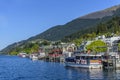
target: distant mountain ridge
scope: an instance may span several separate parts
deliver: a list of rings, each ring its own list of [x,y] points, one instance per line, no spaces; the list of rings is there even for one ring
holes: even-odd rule
[[[102,21],[99,19],[76,19],[64,25],[59,25],[51,28],[46,31],[31,38],[30,39],[32,40],[42,38],[40,39],[44,39],[52,41],[60,40],[66,36],[67,36],[74,33],[75,32],[79,31],[80,29],[84,29],[95,25],[100,22]]]
[[[103,22],[110,20],[112,17],[116,16],[120,16],[120,5],[116,6],[114,6],[110,8],[100,11],[99,11],[86,15],[73,20],[63,25],[61,25],[55,26],[49,29],[44,32],[30,38],[24,41],[22,41],[22,44],[29,41],[33,41],[37,39],[45,39],[51,41],[55,41],[63,39],[65,36],[68,36],[79,31],[84,30],[91,27],[95,26],[100,23]],[[7,52],[5,51],[9,52],[9,49],[11,49],[15,47],[16,46],[18,46],[14,43],[2,50],[3,52]],[[20,41],[19,43],[21,43]]]
[[[117,6],[114,6],[110,8],[105,9],[105,10],[95,12],[81,17],[79,18],[86,19],[91,19],[102,18],[107,16],[111,16],[114,15],[115,11],[120,8],[120,5],[115,5]]]

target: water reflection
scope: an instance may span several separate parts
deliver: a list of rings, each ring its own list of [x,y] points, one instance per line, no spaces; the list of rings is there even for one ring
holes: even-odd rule
[[[101,69],[89,69],[89,78],[92,79],[103,79],[104,78],[103,75],[103,70]]]
[[[120,79],[120,69],[118,70],[116,70],[116,78],[119,79]]]
[[[68,75],[70,79],[73,79],[73,74],[74,76],[75,72],[77,73],[76,76],[76,80],[82,80],[80,79],[85,80],[120,80],[120,69],[115,70],[113,69],[106,70],[100,69],[90,69],[78,68],[74,68],[66,67],[66,68],[68,71]]]
[[[74,75],[73,77],[74,74],[77,80],[79,80],[83,79],[84,80],[91,80],[89,79],[93,80],[94,78],[94,80],[98,79],[96,80],[101,79],[99,80],[104,79],[103,72],[103,70],[101,69],[90,69],[78,68],[74,68],[66,67],[66,68],[68,71],[68,77],[71,79],[73,79]]]

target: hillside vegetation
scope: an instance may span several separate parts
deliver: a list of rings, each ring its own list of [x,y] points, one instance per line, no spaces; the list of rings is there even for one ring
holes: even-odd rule
[[[100,35],[105,35],[107,37],[113,36],[112,33],[117,34],[115,35],[120,35],[120,17],[113,17],[111,20],[106,22],[100,23],[98,25],[91,28],[90,28],[83,30],[83,33],[82,31],[78,32],[64,38],[63,41],[64,42],[72,42],[77,43],[75,44],[79,46],[81,42],[87,40],[91,40],[96,39],[94,38]],[[31,41],[23,43],[16,43],[18,46],[15,47],[10,50],[9,53],[13,55],[16,54],[20,53],[21,52],[29,53],[38,52],[39,46],[45,45],[49,45],[50,43],[49,41],[43,40],[38,40],[34,41]],[[86,48],[94,50],[92,48],[92,47],[94,44],[97,45],[97,42],[95,44],[95,41],[91,47],[91,45]],[[95,51],[99,51],[98,47]],[[103,43],[99,44],[98,45],[103,45]],[[105,51],[104,48],[103,50],[99,50],[101,51]],[[82,34],[80,33],[82,32]]]
[[[100,23],[98,25],[91,28],[86,29],[82,31],[77,32],[71,35],[67,36],[63,39],[61,40],[64,41],[69,42],[73,41],[74,42],[78,45],[80,45],[80,43],[84,40],[92,40],[96,37],[101,35],[105,35],[107,37],[113,36],[114,33],[115,35],[114,36],[120,35],[120,17],[113,17],[112,19],[106,22]]]
[[[26,47],[27,45],[32,44],[38,40],[41,41],[41,39],[51,41],[56,41],[61,40],[65,42],[75,42],[76,44],[80,44],[81,41],[85,40],[92,39],[97,36],[100,35],[104,34],[107,35],[111,35],[109,34],[114,33],[119,34],[119,22],[120,10],[120,6],[118,5],[119,6],[115,6],[111,8],[110,8],[100,11],[89,14],[82,17],[80,17],[69,22],[63,25],[61,25],[55,26],[49,29],[44,32],[30,38],[26,40],[15,43],[12,44],[3,49],[2,52],[7,53],[14,51],[19,51],[20,48],[22,48],[26,49]],[[35,44],[39,45],[41,44],[36,43]],[[27,47],[31,49],[33,47]],[[115,17],[116,16],[118,17]]]

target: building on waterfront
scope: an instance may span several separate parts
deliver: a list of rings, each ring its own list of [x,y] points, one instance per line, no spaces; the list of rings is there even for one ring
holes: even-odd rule
[[[76,44],[70,43],[63,43],[62,45],[62,49],[63,53],[61,53],[65,56],[63,57],[71,57],[73,53],[77,48],[75,45]]]
[[[41,59],[45,57],[46,55],[43,47],[40,47],[38,51],[38,58]]]

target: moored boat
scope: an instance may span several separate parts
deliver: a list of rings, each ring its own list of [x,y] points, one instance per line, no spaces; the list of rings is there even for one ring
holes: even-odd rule
[[[36,54],[30,54],[30,59],[33,60],[38,60],[38,55]]]
[[[23,57],[23,58],[27,57],[27,54],[25,53],[19,53],[18,55],[19,57]]]
[[[94,69],[95,68],[102,68],[102,57],[101,59],[102,56],[101,55],[97,55],[85,54],[81,54],[79,55],[78,55],[74,57],[69,57],[65,59],[65,66],[75,67],[88,68]]]

